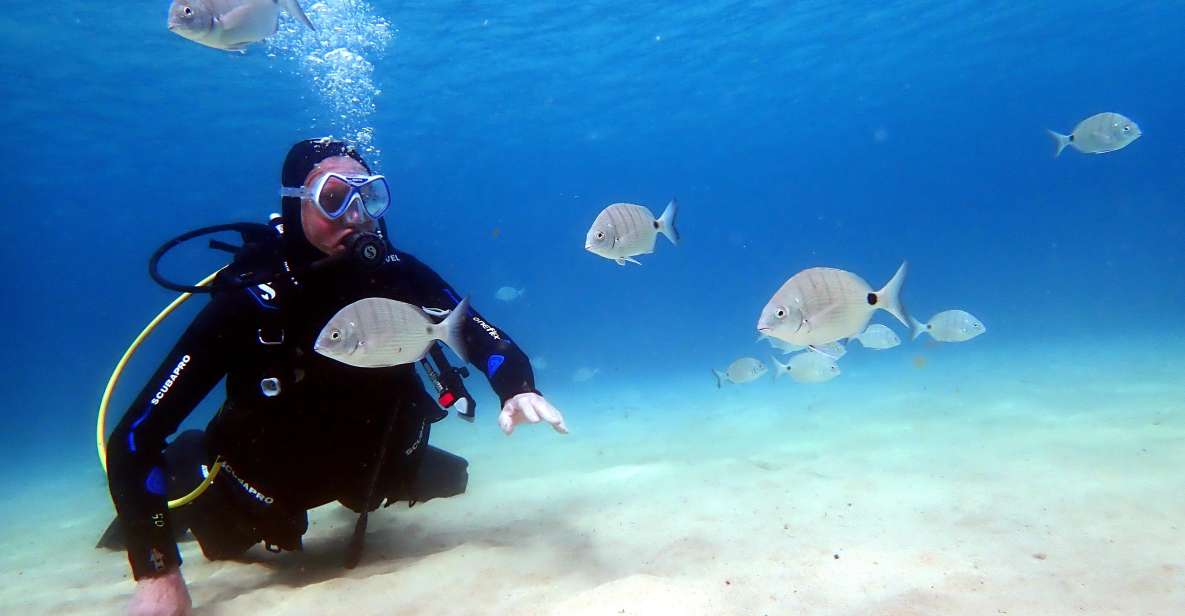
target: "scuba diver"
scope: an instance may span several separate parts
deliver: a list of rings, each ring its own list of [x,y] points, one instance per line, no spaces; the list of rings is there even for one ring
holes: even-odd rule
[[[460,303],[462,298],[427,265],[391,245],[382,217],[391,203],[389,186],[349,144],[327,139],[301,141],[290,149],[282,170],[282,213],[266,225],[241,224],[243,247],[212,241],[210,246],[237,251],[233,262],[219,273],[209,288],[212,298],[193,320],[114,429],[106,444],[109,488],[118,515],[100,541],[100,547],[126,549],[137,587],[129,609],[133,614],[186,614],[191,608],[176,541],[190,530],[209,560],[235,558],[260,542],[270,551],[301,550],[309,510],[336,500],[361,515],[345,559],[347,568],[359,562],[367,512],[401,500],[411,504],[465,492],[468,461],[427,444],[431,425],[448,414],[443,408],[459,397],[472,404],[459,381],[466,368],[452,368],[438,346],[431,349],[436,368],[421,360],[440,397],[431,397],[412,364],[375,368],[354,368],[312,351],[320,330],[340,308],[365,297],[385,297],[413,304],[439,320]],[[561,433],[568,432],[561,413],[538,393],[528,359],[507,334],[470,308],[460,331],[468,360],[485,374],[502,405],[497,423],[508,436],[518,424],[544,421]],[[204,431],[188,430],[166,445],[166,439],[225,376],[226,400]],[[170,510],[168,499],[195,492],[200,483],[205,489],[188,504]],[[154,255],[149,271],[162,283],[156,265],[173,240]],[[472,420],[472,405],[459,411]],[[451,388],[439,383],[452,376]],[[200,230],[177,239],[206,234]]]

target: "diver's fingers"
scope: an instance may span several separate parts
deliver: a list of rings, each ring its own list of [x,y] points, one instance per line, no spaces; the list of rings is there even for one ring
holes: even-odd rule
[[[504,433],[508,436],[513,432],[515,426],[513,407],[508,404],[500,413],[498,419],[499,426]]]
[[[557,432],[564,433],[568,433],[562,414],[557,408],[544,398],[540,397],[536,403],[538,407],[539,413],[543,420],[552,425]]]
[[[524,396],[524,398],[519,401],[519,408],[522,412],[526,420],[532,423],[537,423],[540,421],[540,417],[535,407],[535,402],[531,397]]]

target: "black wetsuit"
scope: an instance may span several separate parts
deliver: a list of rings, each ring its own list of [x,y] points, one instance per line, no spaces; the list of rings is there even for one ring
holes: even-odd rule
[[[123,417],[108,441],[109,484],[136,579],[181,564],[173,527],[180,512],[192,513],[185,525],[193,529],[207,557],[233,556],[260,541],[284,549],[298,549],[307,524],[306,510],[337,500],[358,512],[378,505],[367,500],[370,476],[389,420],[394,422],[377,494],[380,498],[420,500],[411,486],[424,460],[431,423],[443,415],[433,399],[425,391],[413,364],[388,368],[355,368],[312,352],[312,345],[323,325],[342,307],[364,297],[387,297],[427,308],[450,310],[459,303],[459,295],[427,266],[409,254],[395,250],[373,271],[342,265],[302,276],[297,287],[263,286],[217,292],[191,324]],[[462,332],[471,363],[484,372],[502,402],[520,393],[536,391],[527,356],[503,333],[471,309]],[[169,513],[166,498],[186,493],[200,477],[196,468],[175,468],[164,441],[225,375],[226,402],[203,434],[185,434],[168,449],[195,444],[207,468],[218,455],[228,464],[221,475],[196,502]],[[431,454],[460,459],[435,449]],[[193,519],[218,514],[218,520]],[[200,530],[215,538],[206,543]],[[221,276],[233,276],[234,266]]]

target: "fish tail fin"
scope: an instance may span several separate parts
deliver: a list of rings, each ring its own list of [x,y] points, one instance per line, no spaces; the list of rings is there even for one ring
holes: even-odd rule
[[[716,379],[716,385],[718,389],[722,387],[724,380],[725,375],[721,372],[715,369],[711,369]]]
[[[1058,157],[1061,153],[1072,141],[1072,136],[1058,133],[1052,130],[1047,129],[1047,132],[1055,142],[1055,146],[1056,148],[1054,158]]]
[[[783,374],[787,374],[790,372],[789,363],[783,364],[775,356],[771,355],[771,360],[775,366],[774,373],[774,377],[775,383]]]
[[[875,307],[886,310],[907,327],[911,327],[911,319],[902,303],[900,295],[907,271],[907,262],[903,262],[895,274],[885,286],[874,294],[876,298]]]
[[[462,336],[462,328],[468,317],[468,311],[469,307],[468,298],[465,298],[456,306],[444,320],[437,325],[438,339],[445,343],[454,353],[466,363],[469,362],[467,349]]]
[[[290,16],[306,25],[311,30],[316,31],[316,28],[306,15],[299,3],[299,0],[283,0],[283,6]]]
[[[672,198],[657,222],[658,226],[658,231],[667,237],[674,245],[678,246],[680,238],[675,222],[678,207],[677,200]]]
[[[916,319],[911,317],[911,324],[910,328],[911,332],[911,340],[916,340],[928,329],[928,325],[922,323]]]

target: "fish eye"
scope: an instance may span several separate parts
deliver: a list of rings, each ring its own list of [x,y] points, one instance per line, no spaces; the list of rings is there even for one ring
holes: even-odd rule
[[[340,340],[342,336],[341,331],[339,330],[333,330],[330,334],[330,339],[334,341]]]
[[[604,239],[605,235],[603,231],[598,231],[596,235],[597,239]]]
[[[1126,125],[1125,125],[1122,130],[1125,132],[1129,132],[1131,129],[1131,127]]]
[[[191,8],[187,6],[183,10],[185,16],[187,17],[192,16],[193,12]]]
[[[783,308],[778,308],[775,313],[775,316],[780,319],[785,318],[786,314],[786,310]]]

